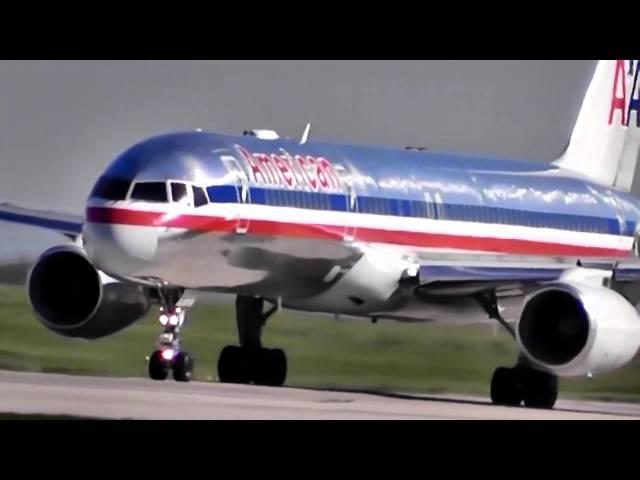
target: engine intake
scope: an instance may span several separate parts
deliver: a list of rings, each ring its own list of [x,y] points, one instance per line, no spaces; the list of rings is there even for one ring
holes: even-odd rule
[[[589,338],[590,326],[589,318],[578,298],[563,290],[549,290],[539,294],[527,303],[523,311],[519,325],[519,333],[522,341],[531,355],[538,360],[550,365],[562,365],[576,357],[585,347]]]
[[[535,292],[526,299],[516,326],[516,335],[521,350],[528,359],[550,371],[563,376],[578,376],[606,372],[620,368],[633,358],[640,347],[640,318],[632,305],[620,294],[608,288],[576,283],[558,283]]]
[[[63,336],[90,339],[95,339],[110,335],[124,329],[143,317],[148,311],[151,305],[150,296],[143,287],[118,282],[104,275],[95,268],[81,249],[70,244],[50,249],[43,253],[31,269],[27,282],[28,299],[38,319],[49,329]]]

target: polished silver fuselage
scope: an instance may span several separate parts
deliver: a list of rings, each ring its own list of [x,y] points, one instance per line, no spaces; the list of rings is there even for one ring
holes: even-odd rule
[[[209,203],[195,207],[192,202],[162,202],[149,202],[131,198],[131,188],[124,199],[89,198],[83,234],[85,251],[98,268],[115,277],[159,281],[191,289],[260,296],[294,309],[412,321],[476,322],[487,317],[471,297],[446,295],[454,290],[436,289],[422,296],[414,286],[398,282],[406,272],[423,266],[566,267],[585,257],[606,263],[630,256],[639,210],[633,197],[608,190],[544,164],[487,159],[470,164],[463,156],[436,157],[410,152],[316,144],[302,146],[290,141],[273,142],[192,132],[153,139],[128,150],[104,172],[134,182],[167,182],[168,193],[172,181],[203,186],[208,191]],[[438,278],[421,278],[422,284],[437,287]],[[512,225],[500,219],[500,212],[509,213]],[[510,308],[507,294],[502,304]]]

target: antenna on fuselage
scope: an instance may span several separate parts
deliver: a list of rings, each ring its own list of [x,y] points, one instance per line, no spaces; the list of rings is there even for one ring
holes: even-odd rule
[[[306,143],[310,132],[311,123],[307,123],[306,127],[301,138],[300,144],[302,144]]]

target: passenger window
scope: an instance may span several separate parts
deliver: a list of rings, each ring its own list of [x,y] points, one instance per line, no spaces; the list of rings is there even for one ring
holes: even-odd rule
[[[186,185],[182,183],[178,183],[172,182],[171,184],[172,202],[188,202],[187,190]]]
[[[208,199],[205,192],[203,188],[195,186],[192,186],[194,202],[195,207],[198,207],[203,206],[208,204]]]
[[[164,203],[168,202],[167,189],[165,182],[144,182],[135,184],[131,196],[131,200],[141,200],[151,202],[157,202]]]

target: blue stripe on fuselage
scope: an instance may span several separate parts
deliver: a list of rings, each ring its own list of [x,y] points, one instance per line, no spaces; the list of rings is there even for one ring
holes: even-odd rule
[[[484,206],[444,204],[442,219],[468,222],[489,223],[589,232],[617,235],[621,234],[619,220],[582,215],[535,212],[524,210],[497,208]],[[250,203],[278,207],[289,207],[342,212],[347,211],[347,197],[343,194],[300,191],[251,187],[249,193]],[[429,216],[426,202],[421,203],[415,200],[393,199],[382,197],[361,197],[357,199],[356,212],[361,213],[416,218],[426,218],[437,219],[437,216]],[[210,199],[215,203],[238,203],[237,190],[232,186],[212,186],[207,189]],[[628,232],[632,232],[635,225],[632,221],[627,224]]]

